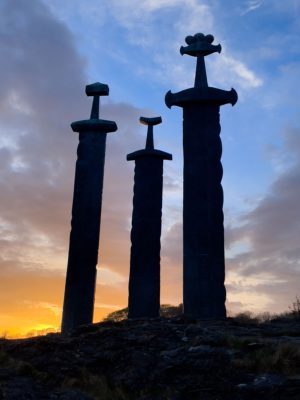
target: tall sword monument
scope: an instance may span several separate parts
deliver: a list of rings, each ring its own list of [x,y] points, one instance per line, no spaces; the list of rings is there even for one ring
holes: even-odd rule
[[[97,83],[86,86],[86,96],[93,96],[93,102],[90,119],[73,122],[71,126],[74,132],[79,132],[79,142],[77,153],[73,201],[68,263],[65,290],[62,324],[62,332],[67,332],[83,324],[92,323],[93,317],[95,288],[96,282],[96,267],[98,259],[98,253],[103,183],[105,156],[106,140],[107,133],[117,131],[117,124],[113,121],[99,119],[99,104],[100,96],[107,96],[109,92],[109,85]]]
[[[180,48],[180,53],[196,57],[197,63],[194,87],[177,93],[167,92],[165,99],[166,104],[169,108],[175,105],[183,108],[183,140],[184,162],[183,225],[183,295],[184,313],[187,317],[196,319],[207,318],[222,318],[226,316],[226,310],[225,306],[226,294],[224,283],[225,275],[223,212],[223,193],[221,182],[223,173],[221,161],[222,147],[220,136],[219,110],[221,105],[229,103],[233,105],[237,102],[237,94],[235,90],[227,91],[208,86],[204,57],[216,52],[221,53],[221,46],[212,44],[214,36],[198,33],[193,36],[189,36],[185,39],[187,46]]]

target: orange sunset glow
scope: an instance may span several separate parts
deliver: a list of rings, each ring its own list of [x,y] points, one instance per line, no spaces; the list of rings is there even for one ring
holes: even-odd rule
[[[222,43],[222,53],[209,56],[206,64],[207,76],[210,86],[227,90],[234,86],[239,96],[237,106],[225,105],[220,112],[221,125],[224,202],[227,308],[229,314],[246,311],[279,313],[287,310],[300,291],[300,170],[299,79],[299,8],[295,1],[231,1],[174,0],[116,1],[5,0],[0,2],[0,328],[0,337],[24,337],[60,330],[68,255],[75,166],[77,155],[78,136],[70,127],[71,122],[89,118],[93,99],[85,95],[85,86],[99,81],[109,85],[109,96],[101,97],[100,118],[116,121],[119,130],[107,135],[100,238],[94,316],[94,321],[100,321],[111,312],[127,307],[134,163],[126,160],[127,154],[145,147],[146,129],[139,122],[140,117],[162,116],[162,124],[155,126],[154,146],[173,155],[173,160],[164,163],[164,175],[161,250],[161,304],[182,304],[182,223],[183,181],[182,110],[177,107],[167,108],[163,99],[168,90],[176,92],[194,85],[195,63],[193,57],[181,56],[179,50],[186,36],[201,32],[214,35],[216,44]]]

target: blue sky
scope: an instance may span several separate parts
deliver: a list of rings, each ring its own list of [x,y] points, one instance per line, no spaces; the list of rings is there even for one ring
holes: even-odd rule
[[[262,189],[272,178],[274,171],[266,153],[269,146],[281,144],[280,132],[296,121],[299,103],[299,95],[292,92],[299,73],[297,62],[299,58],[299,1],[246,1],[207,2],[197,1],[92,1],[87,4],[81,1],[66,1],[63,6],[57,0],[48,2],[55,14],[65,21],[76,37],[79,51],[86,61],[86,74],[89,81],[102,80],[109,83],[111,90],[110,99],[115,102],[125,102],[163,115],[163,136],[157,135],[157,143],[170,147],[170,141],[176,141],[175,156],[180,157],[181,110],[177,109],[170,111],[164,106],[164,95],[168,89],[177,90],[191,87],[194,78],[195,60],[187,56],[181,57],[178,50],[186,35],[197,31],[212,32],[215,37],[215,43],[221,43],[223,48],[221,55],[216,54],[206,58],[209,85],[226,89],[233,87],[239,92],[239,102],[233,111],[230,107],[222,107],[222,124],[224,147],[223,161],[228,177],[232,175],[231,181],[243,186],[243,193],[251,195],[261,193]],[[250,178],[253,174],[261,176],[259,180]]]
[[[216,44],[222,44],[222,52],[206,57],[208,85],[227,90],[235,88],[240,98],[234,108],[229,105],[221,107],[224,179],[228,309],[232,312],[251,310],[257,312],[286,310],[299,292],[300,274],[300,222],[299,218],[300,170],[299,83],[300,79],[299,0],[204,1],[200,0],[89,0],[31,0],[2,0],[0,4],[1,18],[0,39],[1,59],[0,130],[1,174],[0,235],[1,255],[0,260],[1,314],[4,329],[17,332],[17,324],[28,327],[57,326],[60,320],[67,255],[77,138],[68,126],[72,121],[88,117],[91,103],[84,93],[84,85],[98,81],[109,84],[110,98],[103,98],[101,116],[117,122],[119,130],[108,137],[99,259],[95,319],[126,304],[129,260],[133,165],[126,161],[126,154],[144,147],[146,130],[138,121],[140,116],[162,116],[163,123],[154,130],[156,147],[173,154],[173,162],[165,162],[162,250],[162,303],[180,303],[182,294],[182,242],[181,238],[182,186],[182,110],[174,106],[170,111],[163,102],[167,90],[177,91],[194,85],[195,58],[180,55],[179,50],[186,36],[199,32],[214,34]]]

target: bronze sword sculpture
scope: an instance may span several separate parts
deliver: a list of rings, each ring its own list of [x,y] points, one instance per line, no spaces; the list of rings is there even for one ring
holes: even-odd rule
[[[106,139],[107,133],[117,131],[116,122],[99,119],[99,97],[109,95],[109,88],[107,84],[96,83],[85,87],[87,96],[94,96],[90,119],[71,123],[72,130],[79,133],[79,143],[77,151],[77,157],[75,176],[71,227],[68,262],[62,321],[62,332],[67,332],[83,324],[90,324],[93,320],[94,301],[96,280],[96,267],[98,260],[98,254],[100,227],[103,181],[105,157]]]
[[[160,247],[162,204],[163,172],[163,160],[172,160],[172,155],[154,148],[153,133],[153,126],[162,123],[161,117],[151,118],[140,117],[140,122],[148,126],[148,129],[145,149],[140,150],[127,155],[127,160],[135,160],[134,194],[133,201],[131,240],[132,243],[131,250],[129,288],[129,307],[128,318],[150,318],[159,316],[160,302]]]
[[[224,247],[223,209],[223,191],[221,183],[223,173],[221,161],[222,147],[220,136],[219,110],[221,105],[229,103],[233,105],[237,102],[237,94],[235,90],[226,91],[208,86],[205,65],[204,57],[215,52],[221,53],[221,46],[212,44],[214,36],[197,33],[195,36],[186,36],[187,47],[180,47],[180,53],[196,57],[197,63],[194,87],[174,94],[169,91],[166,95],[165,102],[168,107],[175,105],[183,108],[183,140],[184,162],[183,227],[183,270],[184,282],[183,293],[184,313],[187,317],[196,319],[207,318],[221,318],[226,316],[226,310],[225,306],[226,294],[224,283],[225,275]]]

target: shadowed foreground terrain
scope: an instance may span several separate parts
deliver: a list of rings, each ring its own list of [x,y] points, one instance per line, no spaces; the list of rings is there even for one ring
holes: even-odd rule
[[[51,334],[34,338],[13,340],[1,339],[0,344],[0,400],[29,399],[33,400],[52,399],[68,400],[91,399],[149,400],[164,399],[175,400],[198,399],[204,400],[285,399],[294,400],[299,399],[300,387],[300,317],[285,317],[261,323],[249,318],[230,318],[225,321],[186,322],[181,316],[170,318],[163,317],[153,320],[131,320],[109,321],[82,327],[70,335]]]

